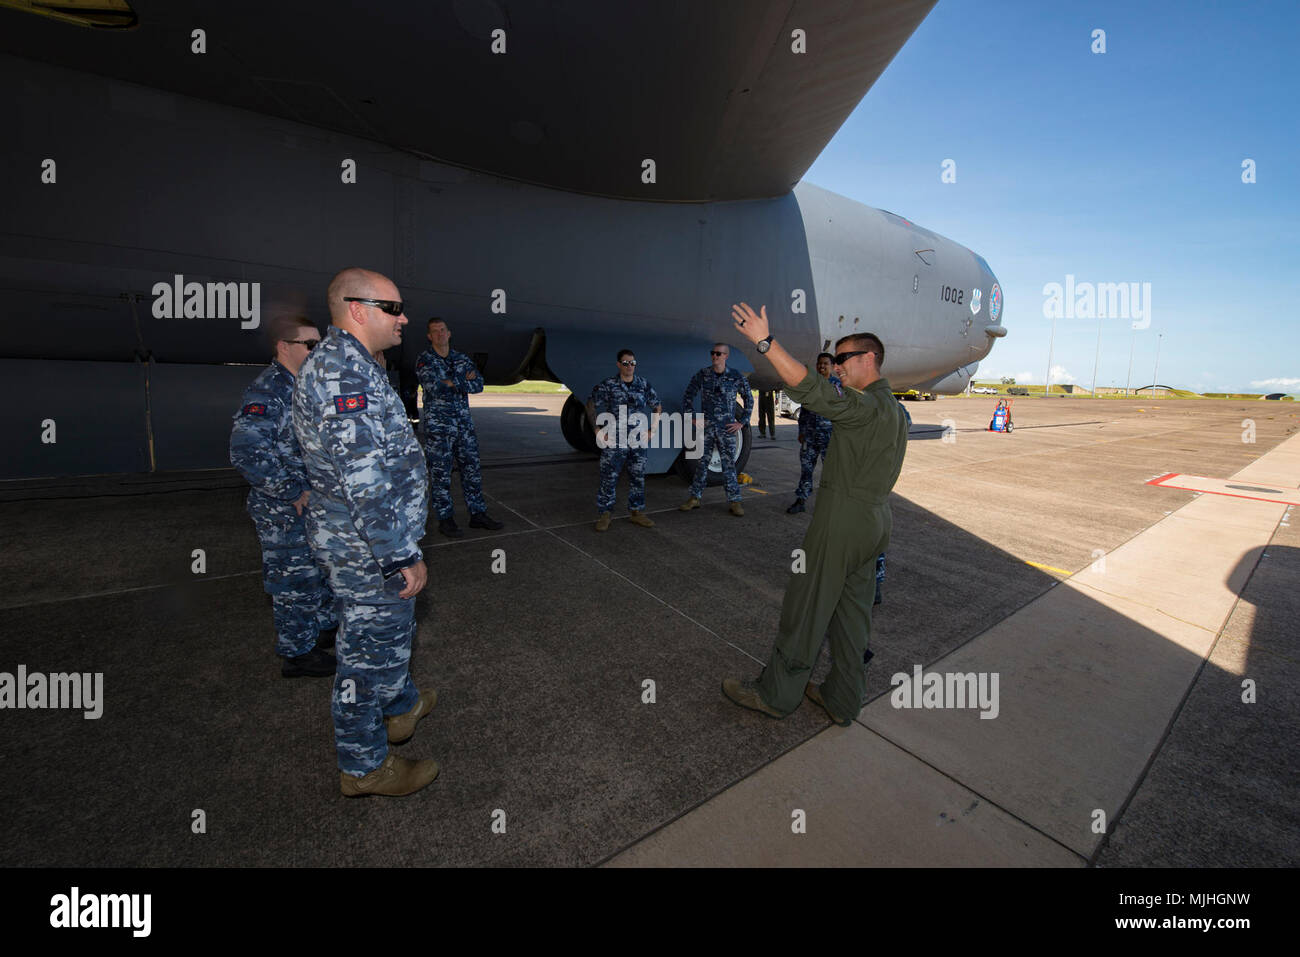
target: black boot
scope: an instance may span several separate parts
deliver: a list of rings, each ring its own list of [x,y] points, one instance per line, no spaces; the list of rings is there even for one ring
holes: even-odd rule
[[[805,504],[805,499],[801,498],[797,498],[795,502],[787,510],[787,514],[794,514],[801,513],[806,511]]]
[[[502,522],[493,519],[485,510],[484,512],[472,513],[469,524],[473,528],[482,528],[492,530],[501,530],[504,526]]]
[[[309,653],[291,658],[283,658],[281,677],[290,678],[309,676],[317,677],[334,676],[336,668],[336,660],[334,656],[318,648],[313,648]]]
[[[439,530],[443,535],[454,539],[463,537],[464,532],[456,523],[454,517],[450,517],[439,520]]]

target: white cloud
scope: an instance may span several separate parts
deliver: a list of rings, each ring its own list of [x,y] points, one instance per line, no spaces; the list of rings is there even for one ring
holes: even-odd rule
[[[1076,383],[1076,377],[1071,374],[1061,365],[1056,365],[1051,367],[1050,378],[1052,383]]]
[[[1255,380],[1251,382],[1252,387],[1261,388],[1292,389],[1300,385],[1300,378],[1288,378],[1277,377],[1273,378],[1260,380]]]
[[[1027,382],[1033,378],[1033,373],[1029,371],[1022,371],[1016,373],[1015,377],[1018,382]]]

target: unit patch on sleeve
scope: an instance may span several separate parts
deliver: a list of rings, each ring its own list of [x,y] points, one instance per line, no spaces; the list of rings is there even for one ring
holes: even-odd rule
[[[341,395],[334,398],[334,405],[337,413],[353,413],[363,411],[367,408],[367,396],[363,393],[354,394]]]
[[[251,403],[244,406],[242,410],[242,414],[249,415],[257,415],[262,416],[266,415],[267,409],[266,404],[256,403]]]

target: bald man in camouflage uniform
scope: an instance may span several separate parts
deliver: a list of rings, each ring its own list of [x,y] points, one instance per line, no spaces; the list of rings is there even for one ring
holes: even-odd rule
[[[350,268],[334,277],[327,294],[333,324],[301,369],[294,395],[293,422],[312,489],[307,515],[310,539],[317,558],[326,566],[341,609],[337,648],[338,664],[332,703],[341,790],[345,796],[410,794],[428,785],[439,773],[435,760],[413,761],[397,756],[388,746],[409,739],[437,699],[433,691],[419,692],[409,676],[409,662],[415,629],[414,597],[426,584],[427,572],[420,546],[428,512],[428,486],[424,458],[401,401],[372,354],[400,344],[406,319],[397,286],[381,274]]]
[[[854,334],[838,341],[834,369],[842,385],[835,385],[801,365],[769,333],[765,308],[757,315],[744,303],[732,308],[737,330],[756,344],[786,384],[786,393],[835,424],[812,520],[802,545],[807,561],[806,572],[792,574],[785,593],[775,646],[757,682],[728,678],[722,682],[723,693],[736,704],[780,719],[796,709],[805,695],[825,710],[835,724],[847,725],[860,711],[865,683],[863,661],[870,639],[876,563],[888,544],[893,521],[887,498],[899,476],[906,448],[907,422],[886,380],[881,375],[885,347],[871,334]],[[821,687],[808,682],[824,638],[828,637],[833,660],[830,672]]]
[[[292,396],[297,372],[321,336],[315,326],[306,317],[279,318],[266,325],[275,360],[248,386],[233,423],[230,441],[230,462],[251,485],[246,507],[255,525],[262,549],[264,590],[272,597],[277,653],[284,659],[280,671],[285,678],[334,675],[336,659],[323,649],[332,645],[335,622],[332,597],[310,550],[303,513],[311,492],[292,425]]]

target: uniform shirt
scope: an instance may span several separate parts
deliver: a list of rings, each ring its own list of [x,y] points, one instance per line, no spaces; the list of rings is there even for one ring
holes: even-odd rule
[[[652,385],[642,376],[634,376],[630,382],[624,382],[619,375],[615,375],[601,382],[594,388],[589,400],[592,404],[597,416],[603,413],[609,413],[617,417],[621,406],[625,407],[625,421],[630,420],[633,414],[638,413],[645,415],[647,429],[652,412],[662,404]]]
[[[379,366],[356,337],[332,325],[320,345],[313,349],[300,370],[293,399],[293,424],[313,493],[309,501],[309,526],[313,528],[313,547],[329,554],[331,562],[362,574],[371,586],[383,587],[376,574],[387,576],[420,560],[428,506],[428,481],[424,456],[412,430],[403,405]]]
[[[683,410],[688,414],[694,411],[694,403],[696,392],[702,395],[702,411],[707,422],[725,425],[735,421],[748,422],[753,409],[753,396],[748,382],[742,374],[730,368],[719,375],[710,367],[703,368],[693,376],[685,391],[683,399]],[[735,413],[737,395],[743,400],[744,408],[743,415]]]
[[[835,491],[863,504],[874,505],[884,504],[899,475],[906,449],[908,428],[906,419],[885,378],[878,379],[861,392],[824,378],[811,370],[798,385],[785,391],[811,410],[829,419],[834,425],[833,439],[826,454],[820,488]]]
[[[469,415],[467,395],[481,393],[484,385],[482,376],[471,359],[462,353],[450,348],[446,358],[440,357],[431,346],[418,356],[415,373],[425,394],[421,416],[426,428],[431,424],[453,421],[463,415]],[[454,385],[447,386],[443,380],[450,380]],[[472,371],[475,377],[467,378]]]
[[[230,462],[251,485],[250,506],[260,498],[292,503],[308,488],[308,481],[292,424],[292,397],[295,384],[295,376],[276,360],[260,373],[244,392],[240,410],[234,416],[230,442]]]
[[[832,424],[830,420],[818,414],[805,406],[801,406],[798,417],[798,433],[807,439],[816,436],[828,441],[832,432]],[[832,375],[827,378],[830,383],[837,386],[842,385],[838,377]]]

